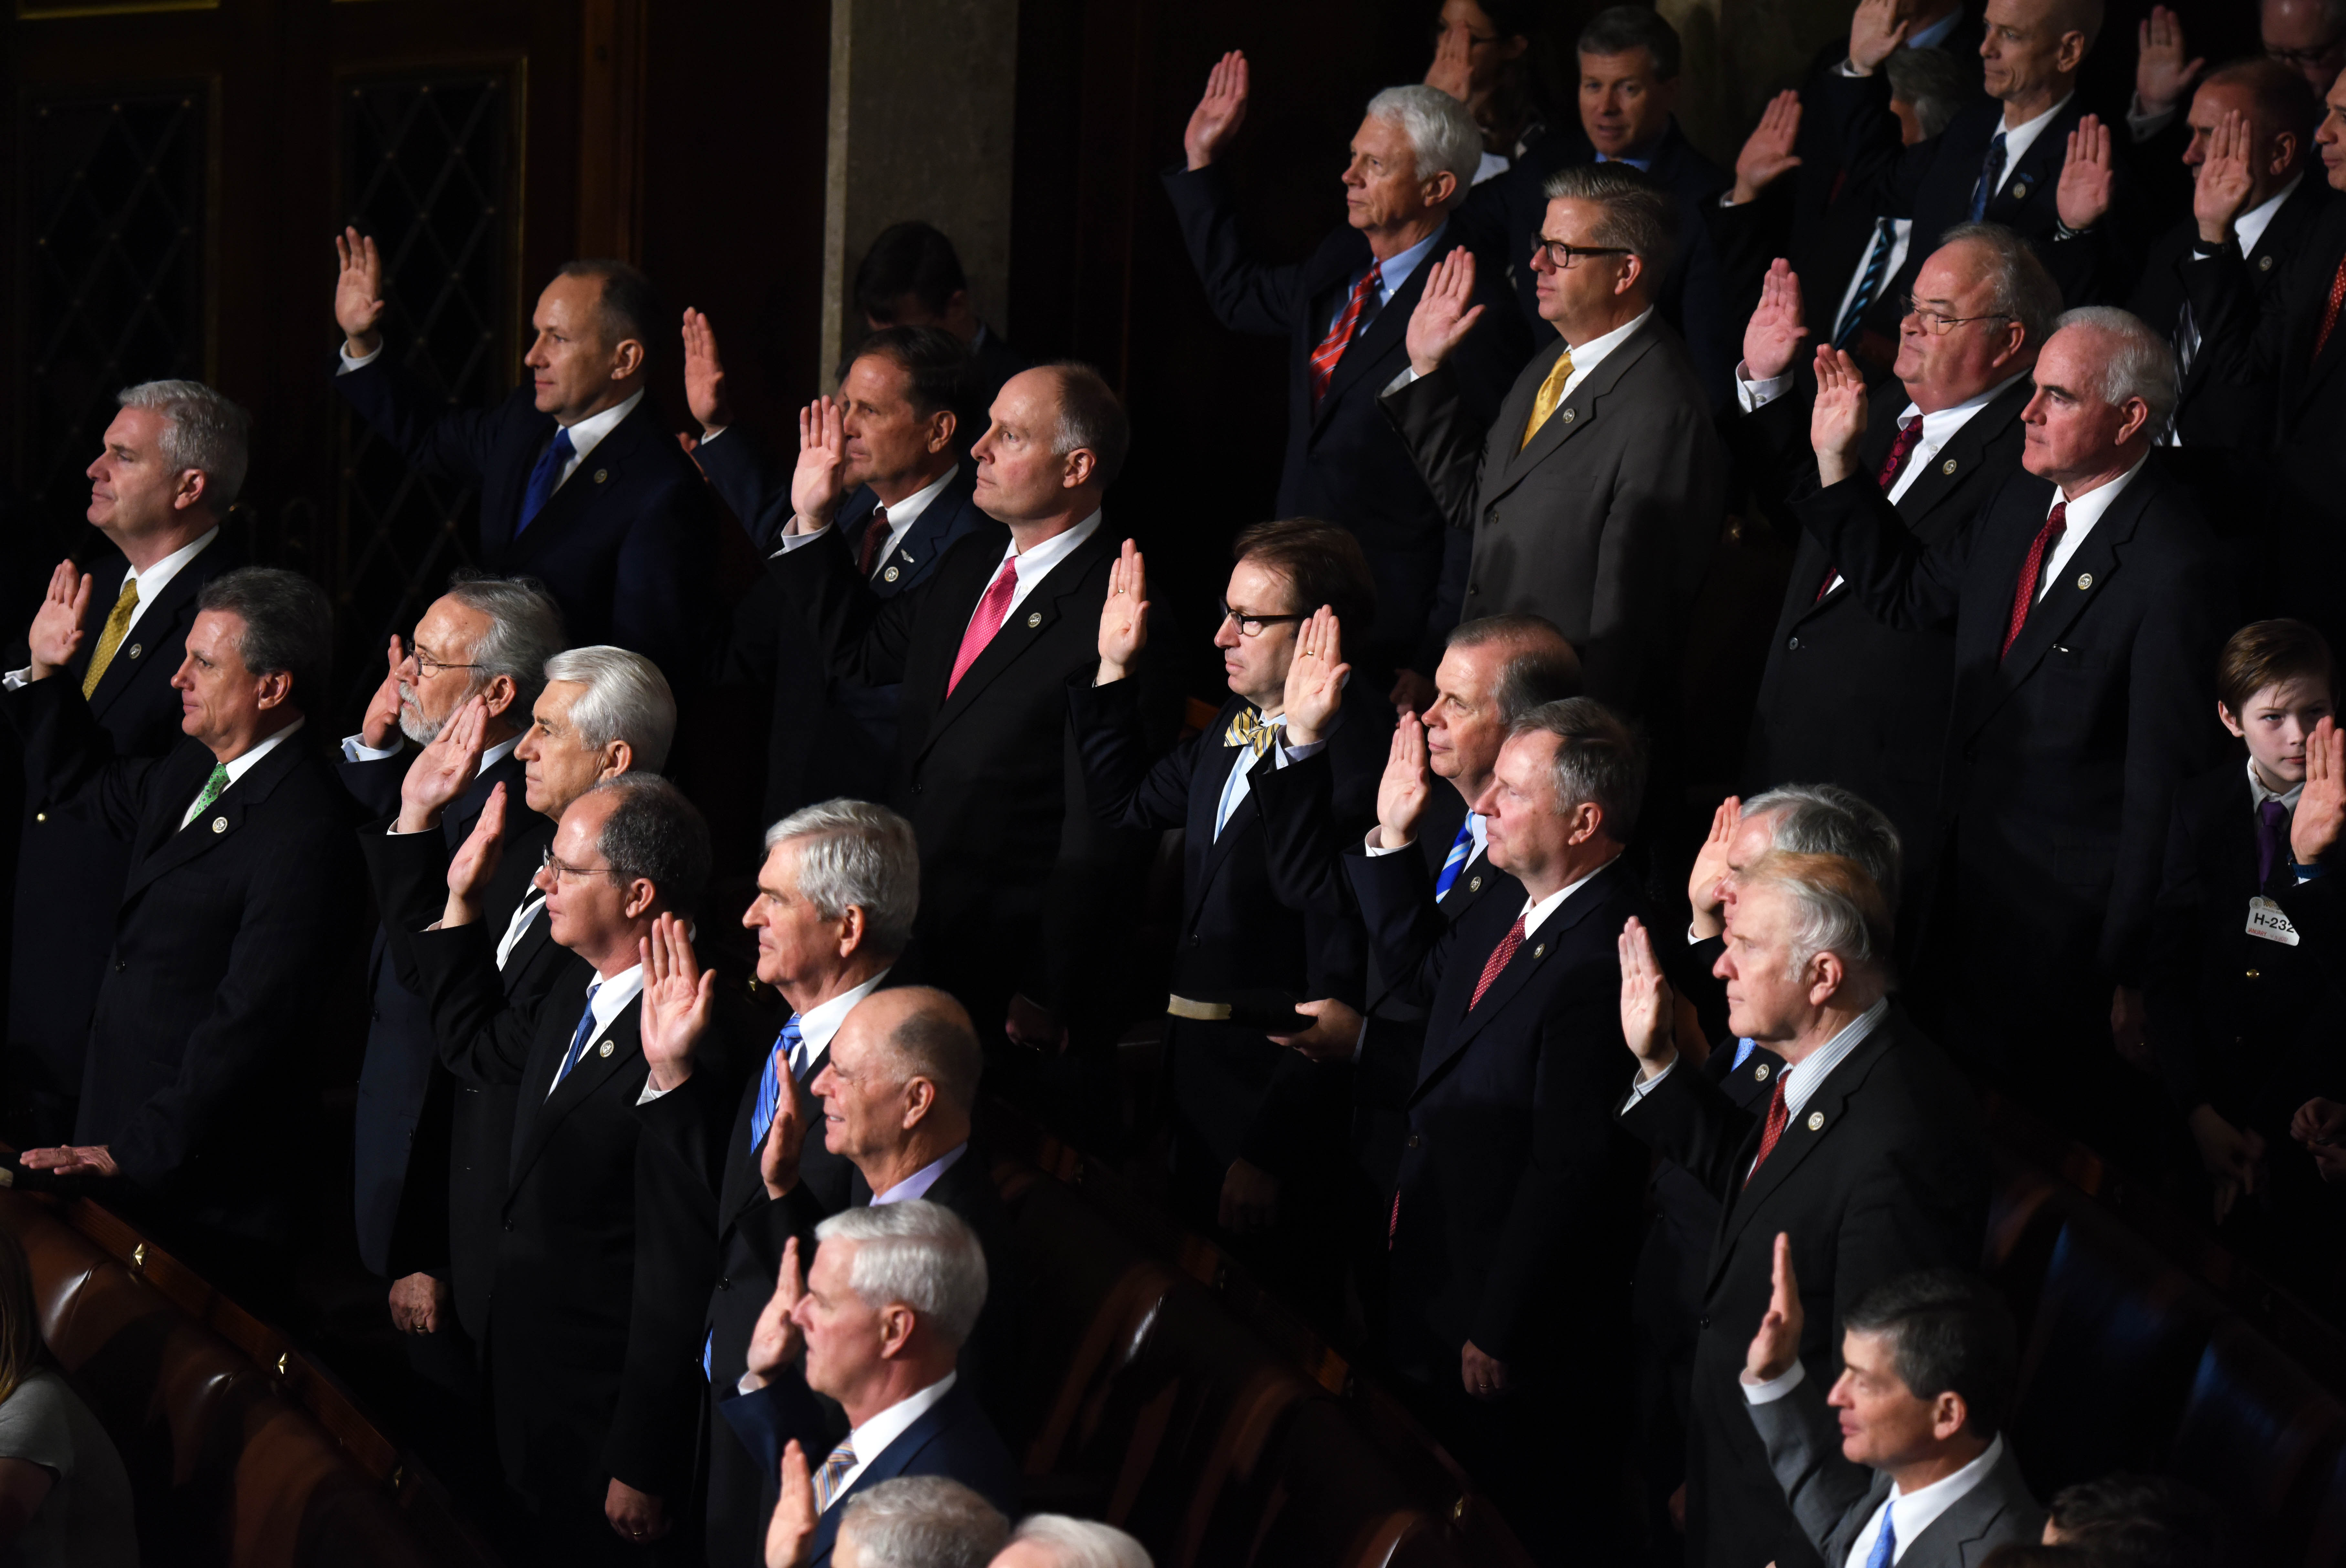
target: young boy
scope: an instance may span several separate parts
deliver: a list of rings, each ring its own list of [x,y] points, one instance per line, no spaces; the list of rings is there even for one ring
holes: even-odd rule
[[[2318,631],[2299,621],[2269,619],[2242,627],[2223,647],[2217,670],[2217,718],[2247,745],[2247,761],[2232,760],[2178,789],[2154,931],[2152,972],[2147,992],[2148,1033],[2170,1095],[2185,1120],[2212,1189],[2212,1217],[2222,1226],[2239,1197],[2267,1190],[2273,1158],[2301,1154],[2287,1139],[2288,1118],[2302,1097],[2290,1092],[2303,1078],[2295,1046],[2324,982],[2275,896],[2320,871],[2292,862],[2290,820],[2307,778],[2307,740],[2319,721],[2334,711],[2335,680],[2331,651]]]

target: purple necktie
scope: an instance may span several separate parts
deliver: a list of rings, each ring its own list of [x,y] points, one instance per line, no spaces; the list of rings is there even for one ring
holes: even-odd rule
[[[2259,890],[2270,886],[2277,870],[2290,865],[2290,811],[2278,798],[2267,798],[2258,808]]]

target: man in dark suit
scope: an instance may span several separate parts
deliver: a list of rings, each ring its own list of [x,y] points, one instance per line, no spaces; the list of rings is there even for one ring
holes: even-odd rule
[[[580,644],[615,644],[655,658],[676,684],[690,684],[713,609],[714,527],[699,473],[658,423],[658,405],[645,403],[649,351],[660,315],[649,281],[623,261],[570,261],[540,295],[531,323],[536,338],[524,361],[533,377],[494,411],[454,410],[423,393],[382,351],[382,264],[374,239],[352,230],[336,241],[342,263],[335,296],[336,319],[345,335],[336,388],[382,436],[421,470],[479,487],[479,558],[489,570],[538,578],[561,606],[569,635]]]
[[[1382,687],[1387,669],[1407,669],[1422,683],[1455,615],[1429,631],[1434,587],[1443,570],[1445,511],[1377,408],[1378,394],[1405,366],[1404,331],[1435,258],[1460,245],[1480,250],[1485,282],[1473,297],[1492,311],[1489,330],[1467,345],[1453,372],[1459,395],[1478,419],[1488,420],[1531,345],[1517,313],[1507,307],[1497,235],[1471,223],[1461,209],[1481,157],[1481,136],[1465,107],[1436,87],[1396,87],[1376,96],[1354,137],[1344,177],[1349,226],[1331,234],[1300,264],[1268,266],[1247,251],[1220,161],[1246,116],[1250,87],[1245,57],[1233,52],[1216,66],[1185,133],[1186,168],[1167,172],[1164,183],[1214,314],[1228,329],[1289,339],[1289,434],[1276,507],[1280,516],[1320,516],[1352,530],[1372,566],[1377,586],[1377,621],[1365,640],[1364,679]]]
[[[966,535],[1000,530],[974,504],[975,468],[964,456],[982,426],[968,350],[951,331],[930,326],[885,327],[863,341],[846,371],[836,402],[844,462],[807,474],[814,494],[796,496],[796,471],[786,471],[750,432],[733,430],[714,331],[704,313],[688,311],[684,329],[687,400],[703,429],[694,456],[762,555],[771,555],[797,510],[843,529],[860,573],[883,600],[912,590],[932,575],[946,551]],[[736,611],[729,664],[774,692],[767,750],[766,815],[776,820],[811,801],[837,797],[869,798],[885,793],[901,691],[825,677],[821,653],[802,622],[788,613],[771,582],[762,579]],[[812,411],[827,416],[835,402],[826,396]]]
[[[1736,1376],[1771,1300],[1775,1237],[1789,1234],[1807,1311],[1800,1357],[1821,1376],[1839,1377],[1841,1321],[1858,1299],[1882,1282],[1917,1268],[1974,1263],[1986,1220],[1987,1154],[1976,1103],[1952,1064],[1889,1001],[1891,914],[1885,899],[1853,860],[1776,851],[1740,871],[1719,972],[1728,983],[1731,1029],[1770,1048],[1780,1060],[1764,1118],[1742,1109],[1706,1074],[1682,1059],[1674,1043],[1676,1001],[1642,926],[1633,921],[1619,936],[1622,1029],[1640,1065],[1621,1119],[1627,1130],[1698,1178],[1723,1207],[1705,1276],[1694,1370],[1687,1495],[1687,1562],[1707,1568],[1817,1563],[1817,1555],[1773,1475]]]
[[[1334,1315],[1341,1290],[1341,1228],[1336,1222],[1344,1116],[1341,1087],[1266,1037],[1293,1001],[1313,995],[1364,1003],[1365,943],[1335,869],[1339,845],[1371,822],[1391,710],[1375,691],[1345,692],[1344,629],[1371,624],[1375,587],[1356,539],[1331,523],[1302,518],[1256,524],[1239,533],[1214,645],[1221,652],[1229,695],[1204,729],[1152,763],[1130,671],[1148,640],[1145,563],[1127,545],[1102,609],[1097,669],[1071,677],[1067,694],[1082,749],[1089,806],[1106,823],[1153,832],[1183,830],[1184,878],[1162,1048],[1172,1131],[1175,1198],[1192,1225],[1225,1234],[1253,1267],[1314,1308]],[[1331,796],[1327,813],[1284,809],[1289,795],[1317,788]]]
[[[354,1123],[354,1213],[361,1261],[389,1286],[393,1324],[410,1332],[408,1353],[426,1376],[462,1390],[472,1384],[473,1348],[454,1328],[451,1291],[449,1165],[454,1149],[455,1084],[439,1061],[428,1010],[393,947],[391,921],[378,928],[369,959],[370,1026],[358,1079]],[[471,779],[440,814],[439,834],[450,852],[468,836],[492,789],[503,783],[510,799],[523,784],[523,764],[511,756],[543,686],[543,666],[562,648],[561,612],[536,584],[461,575],[417,623],[412,646],[393,636],[389,674],[367,709],[360,731],[343,739],[338,775],[368,821],[362,836],[400,830],[404,780],[423,752],[477,696],[477,757]]]
[[[2059,292],[2029,247],[2007,229],[1961,225],[1918,271],[1912,305],[1899,321],[1896,378],[1872,389],[1860,467],[1874,476],[1901,522],[1924,548],[1954,536],[2022,463],[2022,411],[2035,393],[2029,374],[2059,312]],[[1953,639],[1943,628],[1897,630],[1873,616],[1851,590],[1820,540],[1795,524],[1793,565],[1767,657],[1744,759],[1745,788],[1752,793],[1797,780],[1833,779],[1888,813],[1912,856],[1910,885],[1927,884],[1953,663]],[[1804,325],[1799,277],[1779,260],[1765,281],[1761,304],[1746,331],[1732,437],[1748,471],[1780,503],[1817,490],[1817,469],[1809,436],[1813,389],[1797,380]]]
[[[34,622],[29,680],[0,702],[24,739],[31,791],[130,846],[130,870],[117,908],[94,1014],[73,1145],[26,1152],[26,1167],[107,1178],[110,1193],[216,1285],[266,1315],[287,1303],[293,1191],[281,1140],[315,1108],[305,1105],[321,1020],[356,932],[351,814],[336,783],[299,737],[305,704],[324,689],[332,645],[331,606],[317,585],[288,571],[247,567],[205,585],[175,682],[189,740],[160,758],[118,757],[66,670],[80,649],[93,581],[63,567]]]
[[[2237,219],[2255,191],[2255,141],[2241,127],[2218,132],[2194,193],[2198,237],[2181,272],[2218,398],[2244,404],[2253,424],[2244,443],[2249,467],[2262,481],[2232,508],[2262,520],[2253,537],[2252,558],[2273,565],[2272,575],[2249,585],[2258,613],[2307,619],[2335,644],[2346,629],[2331,585],[2346,565],[2346,444],[2336,438],[2346,414],[2346,380],[2336,373],[2346,335],[2336,331],[2335,283],[2346,271],[2346,200],[2327,199],[2286,268],[2276,259],[2270,287],[2242,252]],[[2346,189],[2346,73],[2329,93],[2316,138],[2330,190]]]
[[[828,1568],[845,1503],[864,1489],[903,1475],[941,1475],[964,1483],[1006,1513],[1016,1511],[1018,1466],[957,1373],[957,1355],[982,1310],[990,1288],[984,1254],[973,1229],[943,1203],[917,1199],[848,1210],[821,1222],[812,1266],[801,1280],[796,1240],[787,1249],[777,1288],[760,1321],[739,1390],[718,1406],[763,1473],[787,1477],[793,1495],[811,1481],[813,1521],[802,1538],[803,1563]],[[835,1400],[844,1410],[850,1431],[816,1466],[797,1437],[814,1419],[812,1393]],[[783,1375],[802,1360],[803,1376]]]
[[[872,685],[902,684],[891,800],[914,825],[922,854],[921,905],[909,969],[962,999],[989,1035],[1006,1021],[1012,1040],[1056,1049],[1101,978],[1089,959],[1114,923],[1144,845],[1097,824],[1069,779],[1081,778],[1064,690],[1072,675],[1096,667],[1097,620],[1117,552],[1100,521],[1101,499],[1128,449],[1129,429],[1122,409],[1096,371],[1068,363],[1024,372],[1007,383],[991,409],[992,426],[975,448],[977,505],[1009,531],[968,535],[918,589],[882,600],[857,573],[841,532],[823,518],[795,514],[768,570],[791,608],[812,630],[834,674]],[[836,411],[811,409],[801,468],[843,463],[843,436]],[[1175,693],[1152,654],[1141,703],[1153,734],[1169,733]]]
[[[665,761],[676,724],[675,701],[656,666],[640,655],[604,646],[566,650],[545,661],[530,721],[511,752],[528,811],[515,811],[509,775],[503,851],[481,894],[482,921],[493,935],[496,968],[515,1010],[531,1011],[565,978],[572,955],[551,938],[537,875],[558,820],[576,799],[600,781],[633,771],[656,775]],[[422,995],[408,937],[443,918],[454,846],[441,829],[443,819],[482,783],[488,730],[486,703],[475,696],[408,765],[392,822],[362,829],[359,836],[399,981]],[[484,1344],[497,1264],[517,1102],[515,1086],[453,1077],[447,1180],[447,1271],[457,1321],[474,1347]],[[449,1322],[437,1291],[426,1299],[418,1288],[393,1317],[413,1332],[437,1333]]]
[[[202,585],[235,564],[234,551],[219,539],[219,524],[241,485],[247,466],[249,417],[241,408],[199,382],[158,381],[123,391],[101,453],[87,470],[93,485],[87,516],[113,548],[88,568],[94,580],[83,642],[67,667],[118,757],[161,757],[181,742],[182,707],[173,681]],[[4,1084],[7,1132],[22,1147],[71,1137],[91,1020],[132,851],[129,844],[73,813],[56,810],[36,789],[26,799],[16,866]],[[11,690],[31,678],[29,663],[5,677]]]
[[[1672,113],[1680,87],[1681,39],[1670,23],[1647,5],[1620,5],[1596,13],[1577,38],[1579,127],[1555,130],[1533,143],[1504,174],[1475,188],[1475,209],[1490,208],[1504,239],[1504,257],[1521,312],[1538,339],[1541,311],[1536,270],[1529,264],[1547,213],[1547,178],[1564,168],[1596,163],[1625,163],[1649,176],[1677,206],[1678,244],[1650,298],[1661,317],[1684,341],[1712,409],[1723,408],[1729,399],[1735,327],[1727,311],[1720,258],[1702,217],[1734,178],[1690,146]]]
[[[1487,1488],[1541,1562],[1607,1546],[1620,1492],[1628,1384],[1617,1358],[1605,1369],[1563,1366],[1553,1352],[1565,1342],[1616,1343],[1626,1335],[1640,1164],[1611,1113],[1627,1057],[1620,1033],[1617,933],[1637,908],[1637,878],[1620,862],[1644,789],[1642,751],[1629,728],[1591,698],[1574,697],[1532,708],[1503,747],[1485,798],[1491,863],[1512,877],[1520,897],[1484,900],[1468,918],[1446,926],[1412,838],[1432,779],[1398,753],[1380,791],[1378,827],[1343,861],[1384,968],[1428,1013],[1423,1023],[1368,1019],[1336,999],[1305,1003],[1315,1026],[1290,1042],[1318,1060],[1358,1062],[1361,1095],[1404,1112],[1408,1129],[1389,1219],[1388,1351],[1429,1422]],[[1568,1283],[1558,1268],[1568,1257],[1591,1265]]]
[[[932,328],[948,332],[964,347],[974,362],[977,408],[988,405],[1010,377],[1029,367],[1031,361],[976,314],[970,300],[966,277],[950,237],[923,221],[911,220],[892,224],[875,238],[858,266],[853,286],[854,301],[868,328],[875,333],[890,328]],[[964,453],[983,431],[983,419],[970,422],[957,443]],[[859,356],[867,350],[861,343],[854,348]]]
[[[709,842],[699,813],[664,779],[632,774],[590,788],[566,809],[538,875],[549,936],[573,957],[563,977],[535,1007],[515,1007],[496,968],[481,899],[502,847],[506,795],[495,791],[450,870],[448,911],[439,927],[408,938],[445,1064],[462,1079],[518,1088],[518,1105],[484,1344],[497,1440],[505,1474],[551,1554],[570,1561],[632,1562],[678,1522],[688,1496],[700,1393],[695,1360],[717,1252],[705,1174],[677,1156],[669,1140],[642,1137],[655,1033],[645,1002],[644,943],[676,940],[709,877]]]
[[[1459,351],[1505,315],[1474,303],[1474,260],[1457,254],[1436,263],[1408,325],[1406,370],[1380,400],[1454,527],[1474,529],[1471,565],[1463,583],[1443,585],[1460,596],[1436,606],[1437,626],[1503,612],[1537,613],[1555,624],[1578,652],[1589,694],[1630,716],[1663,721],[1676,711],[1679,644],[1694,596],[1707,570],[1723,517],[1727,460],[1684,343],[1654,315],[1655,289],[1676,249],[1674,204],[1647,177],[1610,164],[1571,166],[1549,178],[1545,222],[1534,258],[1542,315],[1559,339],[1525,365],[1492,419],[1478,412],[1454,362]]]
[[[1941,793],[1943,842],[1916,987],[1944,1014],[1951,1044],[2017,1093],[2056,1108],[2098,1134],[2121,1134],[2106,1056],[2094,1043],[2106,1028],[2120,1051],[2142,1059],[2140,989],[2173,790],[2208,756],[2204,693],[2230,594],[2207,528],[2181,489],[2148,456],[2175,398],[2174,356],[2160,335],[2120,311],[2073,311],[2039,353],[2021,473],[1997,489],[1968,528],[1925,547],[1901,523],[1857,454],[1866,422],[1863,386],[1847,355],[1819,354],[1820,402],[1811,426],[1823,488],[1795,506],[1867,608],[1891,626],[1953,629],[1955,682]]]
[[[1882,289],[1892,302],[1912,291],[1922,260],[1939,236],[1957,223],[1988,221],[2008,227],[2035,245],[2068,303],[2078,306],[2109,295],[2112,270],[2127,270],[2112,235],[2124,222],[2110,134],[2076,96],[2076,79],[2102,22],[2100,0],[1988,0],[1982,51],[1988,101],[1963,109],[1940,135],[1908,148],[1891,106],[1883,62],[1902,43],[1906,25],[1888,0],[1868,0],[1853,15],[1847,60],[1817,80],[1819,102],[1810,107],[1828,119],[1848,168],[1837,199],[1884,218],[1912,219],[1916,240]]]
[[[1988,1282],[1952,1267],[1890,1278],[1867,1293],[1844,1315],[1841,1374],[1827,1395],[1800,1359],[1806,1317],[1789,1237],[1779,1235],[1770,1304],[1751,1342],[1739,1381],[1782,1492],[1828,1568],[1868,1568],[1892,1559],[1912,1568],[1969,1568],[2004,1543],[2036,1543],[2045,1522],[2000,1428],[2013,1403],[2019,1367],[2016,1334],[2009,1310]]]

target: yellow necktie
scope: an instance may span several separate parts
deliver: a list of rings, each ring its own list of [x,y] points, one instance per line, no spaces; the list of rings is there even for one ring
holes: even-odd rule
[[[116,603],[104,624],[98,642],[86,671],[81,689],[86,700],[92,696],[127,635],[132,615],[138,602],[137,579],[133,577],[125,581]]]
[[[1223,744],[1226,748],[1249,748],[1258,759],[1262,756],[1279,731],[1279,724],[1262,722],[1257,709],[1250,707],[1241,709],[1232,719],[1227,728]]]
[[[1567,346],[1537,390],[1533,410],[1519,445],[1519,451],[1525,447],[1552,414],[1564,395],[1564,390],[1575,369]]]

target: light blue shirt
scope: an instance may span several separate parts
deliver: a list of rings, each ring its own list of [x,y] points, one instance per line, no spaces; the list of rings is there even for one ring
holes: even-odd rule
[[[1937,21],[1911,33],[1903,46],[1910,48],[1933,47],[1943,43],[1964,18],[1964,7],[1956,6]]]
[[[1596,156],[1596,161],[1602,163],[1611,162],[1623,164],[1635,168],[1643,173],[1649,173],[1653,159],[1650,155],[1611,158],[1599,151]]]
[[[1402,287],[1447,233],[1447,219],[1423,240],[1377,264],[1380,275],[1377,306],[1381,311]],[[1331,331],[1348,304],[1352,294],[1369,270],[1362,267],[1349,277],[1343,295],[1340,296],[1325,329]]]

